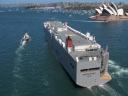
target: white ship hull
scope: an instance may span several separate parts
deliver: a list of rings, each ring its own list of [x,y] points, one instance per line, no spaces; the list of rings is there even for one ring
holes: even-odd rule
[[[101,58],[100,58],[97,60],[90,62],[91,61],[84,59],[86,60],[81,60],[76,57],[73,55],[71,54],[75,54],[73,52],[69,53],[66,49],[63,43],[63,40],[61,43],[59,39],[57,39],[55,34],[53,34],[57,32],[53,30],[51,31],[49,27],[48,29],[46,25],[44,25],[45,31],[45,36],[48,43],[53,52],[57,59],[63,66],[66,71],[72,79],[76,84],[82,87],[90,87],[94,86],[101,85],[111,80],[111,76],[109,75],[107,71],[103,73],[103,76],[101,73]],[[108,60],[109,54],[105,54],[108,58],[105,60]],[[81,55],[81,52],[80,54],[79,51],[77,55]],[[103,62],[107,63],[107,61],[105,61]],[[59,37],[58,33],[57,36]],[[84,52],[82,52],[83,55]],[[77,53],[76,51],[75,53]]]

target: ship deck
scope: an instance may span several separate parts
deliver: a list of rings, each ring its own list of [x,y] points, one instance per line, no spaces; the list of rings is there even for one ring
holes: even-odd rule
[[[83,35],[76,33],[78,32],[75,32],[68,27],[67,30],[59,31],[57,31],[57,28],[63,28],[64,27],[63,23],[55,21],[53,21],[51,22],[50,20],[50,26],[54,27],[54,31],[53,34],[58,35],[56,36],[64,42],[66,41],[67,36],[70,36],[72,38],[73,44],[76,48],[77,45],[78,47],[81,46],[87,46],[92,45],[95,43],[93,41],[89,40],[84,36],[81,36]],[[74,58],[72,59],[76,60],[76,57],[89,56],[100,56],[100,51],[98,50],[96,51],[89,52],[81,51],[74,51],[70,52],[70,55]]]
[[[57,28],[63,28],[63,26],[64,28],[63,23],[54,21],[49,23],[51,24],[50,25],[55,28],[57,34],[58,34],[58,38],[60,38],[64,43],[66,40],[67,36],[71,36],[71,37],[73,41],[74,46],[88,45],[94,44],[93,43],[93,42],[89,40],[88,41],[85,37],[81,36],[79,36],[81,35],[74,32],[68,28],[66,29],[68,30],[59,32],[57,30]]]

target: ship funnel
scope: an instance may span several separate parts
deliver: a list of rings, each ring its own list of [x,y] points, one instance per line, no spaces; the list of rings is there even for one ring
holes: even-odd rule
[[[70,51],[71,53],[73,46],[73,42],[70,36],[69,35],[66,39],[66,47],[69,53]]]

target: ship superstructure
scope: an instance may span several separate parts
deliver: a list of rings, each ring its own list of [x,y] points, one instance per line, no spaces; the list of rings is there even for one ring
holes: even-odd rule
[[[108,72],[108,68],[109,52],[106,50],[102,50],[104,49],[100,47],[102,46],[96,42],[95,37],[90,35],[90,33],[86,32],[88,33],[84,34],[74,29],[67,25],[67,23],[63,23],[59,21],[46,21],[48,22],[44,22],[45,34],[46,40],[47,40],[49,45],[53,51],[53,52],[57,59],[63,66],[64,68],[75,83],[80,86],[85,87],[90,87],[104,84],[111,80],[111,77]]]

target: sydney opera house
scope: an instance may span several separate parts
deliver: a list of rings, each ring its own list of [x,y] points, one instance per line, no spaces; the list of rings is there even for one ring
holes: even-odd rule
[[[101,7],[95,9],[96,13],[96,15],[94,16],[89,17],[94,20],[109,21],[125,20],[128,20],[128,13],[123,10],[125,9],[119,8],[113,3],[108,3],[110,4],[102,4],[102,6],[99,6]]]

